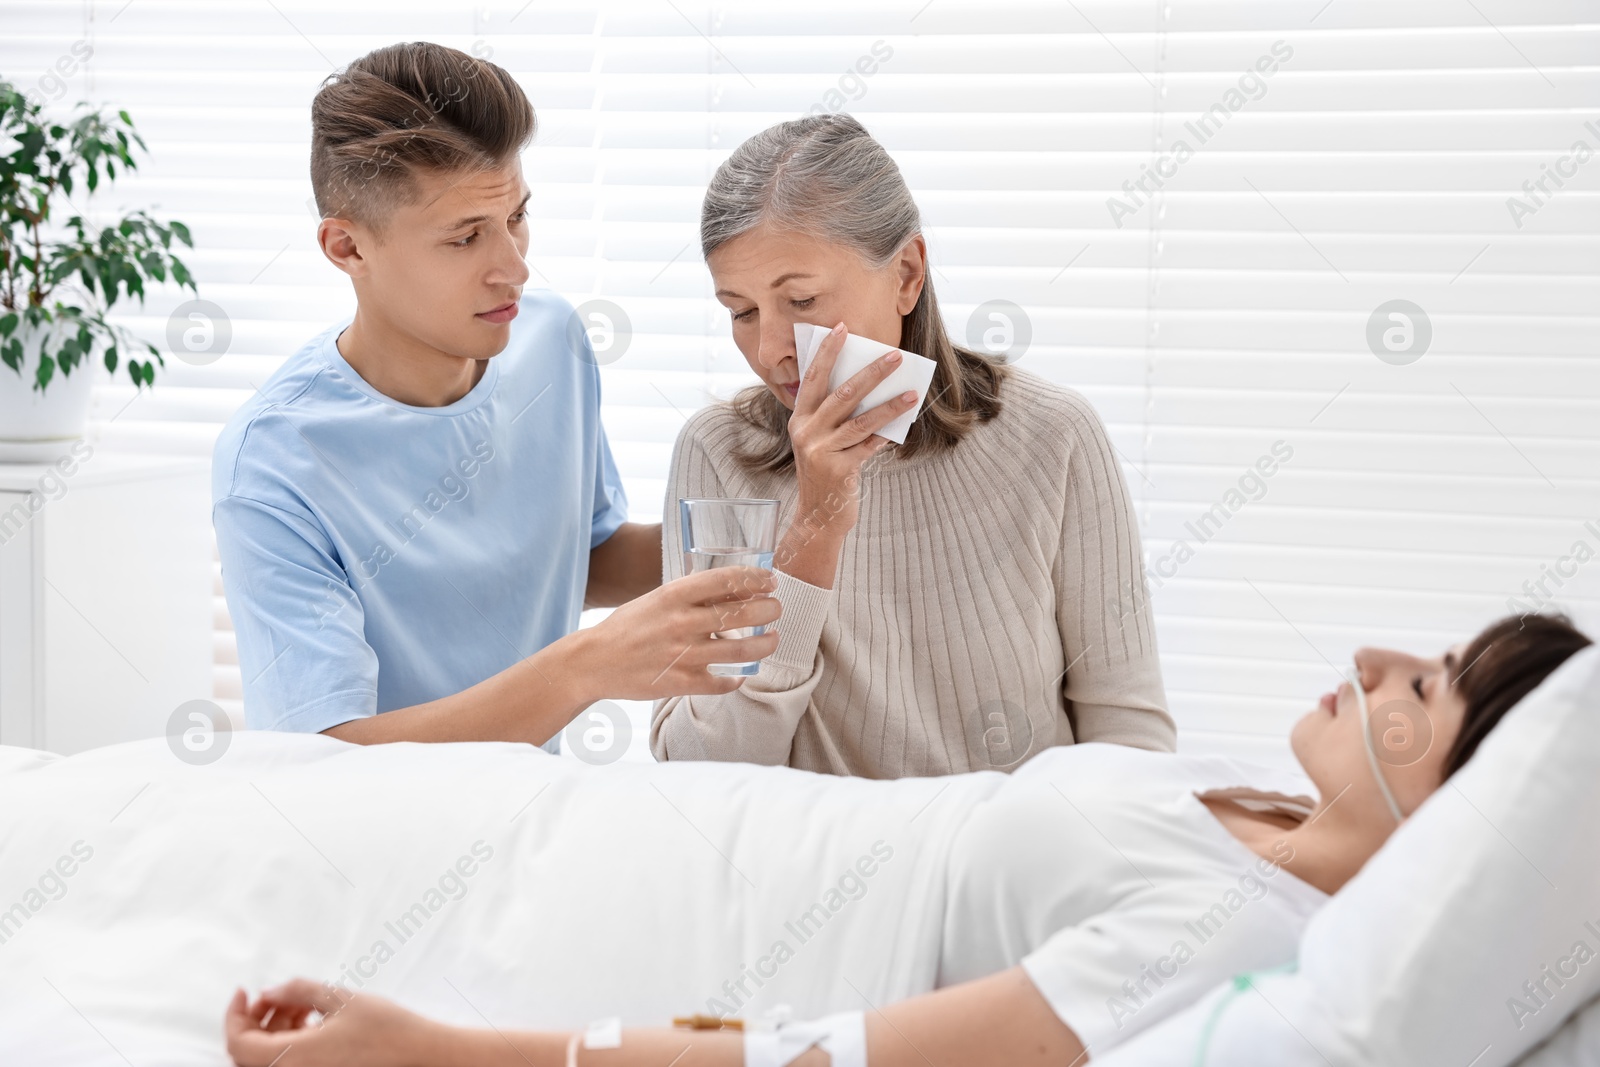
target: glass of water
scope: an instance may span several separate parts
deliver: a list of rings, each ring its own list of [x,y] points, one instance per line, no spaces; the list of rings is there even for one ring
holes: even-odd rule
[[[717,568],[739,566],[771,568],[776,544],[779,501],[767,499],[697,499],[683,498],[679,501],[685,575]],[[710,674],[722,676],[753,676],[759,671],[759,661],[736,663],[714,663],[707,668]],[[742,638],[766,633],[766,625],[732,628],[712,635],[721,638]]]

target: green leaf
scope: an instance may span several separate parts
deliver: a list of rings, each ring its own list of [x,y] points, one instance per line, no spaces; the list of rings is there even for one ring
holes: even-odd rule
[[[143,301],[155,286],[170,284],[198,292],[191,270],[169,253],[178,241],[193,249],[193,236],[184,224],[156,218],[143,209],[108,218],[103,229],[72,213],[70,198],[81,191],[99,191],[138,168],[136,152],[149,150],[127,110],[100,109],[79,103],[69,119],[50,120],[10,82],[0,78],[0,287],[14,305],[9,312],[20,316],[25,308],[53,307],[52,292],[57,286],[79,282],[92,298],[92,314],[99,315],[123,298]],[[54,376],[93,351],[91,342],[101,334],[113,336],[103,320],[71,347],[62,348],[50,374]],[[24,239],[36,226],[59,235],[36,254]],[[0,355],[6,355],[5,341],[16,333],[20,320],[5,319],[8,328],[0,331]],[[141,383],[154,374],[154,363],[140,359],[137,371]],[[120,348],[117,365],[127,363],[131,335]],[[52,215],[63,212],[72,216],[63,228]]]
[[[18,322],[18,317],[15,312],[8,312],[0,316],[0,335],[9,337],[14,331]]]
[[[35,375],[35,386],[42,392],[53,378],[55,370],[55,362],[49,355],[41,355],[41,359]]]
[[[104,358],[104,363],[107,371],[113,373],[116,371],[118,363],[118,356],[116,344],[108,345]]]
[[[136,386],[153,386],[154,372],[153,365],[147,361],[142,363],[134,360],[129,360],[128,364],[130,375]]]

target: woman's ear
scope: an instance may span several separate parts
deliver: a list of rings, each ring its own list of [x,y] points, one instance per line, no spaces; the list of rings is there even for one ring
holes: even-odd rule
[[[897,300],[897,312],[903,316],[909,314],[916,305],[926,279],[927,257],[925,239],[919,234],[909,240],[899,253],[895,265],[898,277]]]

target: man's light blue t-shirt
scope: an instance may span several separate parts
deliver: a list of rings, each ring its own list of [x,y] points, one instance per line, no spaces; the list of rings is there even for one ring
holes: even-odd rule
[[[229,421],[213,452],[213,513],[228,605],[237,634],[247,723],[252,727],[315,732],[358,718],[451,696],[499,672],[576,629],[587,582],[589,552],[626,521],[627,504],[600,419],[600,380],[588,338],[566,302],[548,291],[524,294],[508,341],[467,396],[445,407],[412,407],[378,393],[349,366],[334,344],[349,320],[324,332],[289,359]]]

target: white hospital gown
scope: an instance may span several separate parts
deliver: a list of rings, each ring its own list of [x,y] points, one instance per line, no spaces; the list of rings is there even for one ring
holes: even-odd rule
[[[1046,999],[1094,1057],[1173,1013],[1230,975],[1293,959],[1301,930],[1328,896],[1262,858],[1233,836],[1195,795],[1250,784],[1255,805],[1305,812],[1288,794],[1304,783],[1226,759],[1166,755],[1110,745],[1089,744],[1049,750],[1017,770],[1011,783],[967,818],[951,850],[948,903],[938,979],[941,986],[980,977],[1020,962]]]

